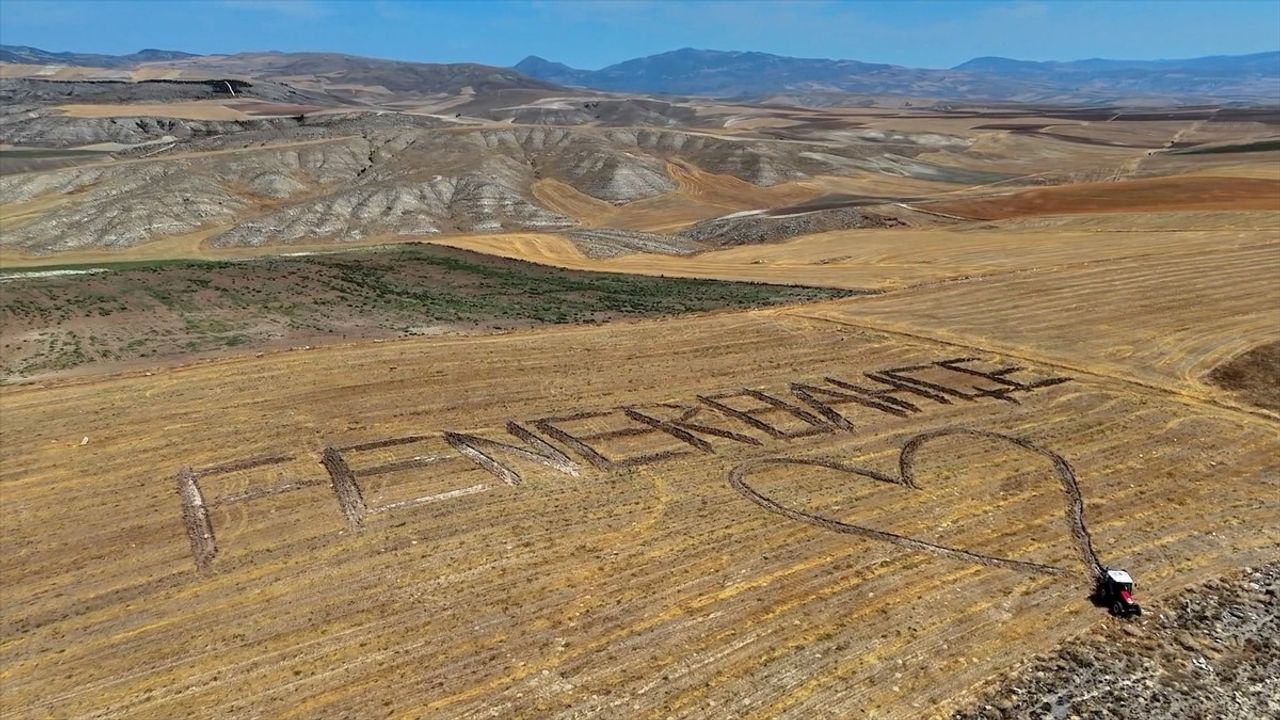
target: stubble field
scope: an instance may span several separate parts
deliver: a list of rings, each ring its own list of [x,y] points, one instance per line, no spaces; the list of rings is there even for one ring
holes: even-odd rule
[[[1081,547],[1136,573],[1148,608],[1202,578],[1276,557],[1277,418],[1201,380],[1215,363],[1275,336],[1277,243],[1264,235],[1215,252],[1178,233],[1152,254],[1088,252],[1076,266],[1037,270],[1039,252],[1011,243],[1004,262],[1028,266],[998,276],[921,285],[882,295],[789,308],[478,338],[419,339],[227,360],[147,374],[5,390],[5,712],[14,717],[282,716],[565,717],[586,714],[640,717],[915,717],[943,712],[983,681],[1105,619],[1087,600],[1089,573]],[[211,538],[189,536],[196,508],[177,491],[188,478],[199,488]],[[1070,488],[1081,494],[1088,545],[1073,530]],[[510,419],[554,449],[509,434]],[[525,447],[523,456],[484,439]]]

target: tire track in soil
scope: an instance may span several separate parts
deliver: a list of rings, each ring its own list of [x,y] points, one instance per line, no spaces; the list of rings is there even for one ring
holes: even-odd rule
[[[1053,575],[1065,574],[1064,569],[1053,566],[976,553],[882,530],[857,525],[784,505],[750,486],[745,480],[752,471],[768,465],[799,465],[825,468],[919,491],[913,467],[915,457],[923,445],[938,438],[961,435],[1004,441],[1048,459],[1053,465],[1066,498],[1066,517],[1069,532],[1087,571],[1087,580],[1091,585],[1103,566],[1098,558],[1084,519],[1084,502],[1074,470],[1065,458],[1024,438],[989,431],[955,427],[930,431],[913,436],[900,450],[897,476],[825,457],[811,458],[776,457],[748,461],[735,467],[728,476],[731,487],[757,505],[788,518],[833,531],[887,542],[915,550],[989,566]]]
[[[1065,458],[1022,437],[988,431],[966,428],[945,428],[916,435],[904,446],[899,458],[899,474],[906,481],[914,484],[913,460],[920,447],[930,440],[955,435],[967,435],[980,438],[1002,440],[1046,458],[1052,462],[1068,501],[1066,518],[1069,524],[1069,529],[1083,563],[1091,572],[1088,579],[1091,584],[1098,573],[1104,568],[1098,557],[1085,521],[1085,511],[1083,495],[1073,468]]]

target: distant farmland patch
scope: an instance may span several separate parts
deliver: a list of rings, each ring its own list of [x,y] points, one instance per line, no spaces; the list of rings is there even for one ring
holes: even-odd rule
[[[1280,341],[1258,346],[1237,356],[1214,368],[1208,375],[1209,381],[1223,388],[1237,392],[1245,400],[1260,407],[1280,412]]]
[[[1280,150],[1280,138],[1267,139],[1249,142],[1233,143],[1203,147],[1190,147],[1174,151],[1173,154],[1187,155],[1200,154],[1218,154],[1241,153],[1264,152]]]
[[[1272,179],[1201,176],[1156,178],[1115,182],[1086,183],[1034,189],[996,197],[954,200],[929,204],[929,209],[970,218],[988,220],[1060,214],[1162,212],[1200,210],[1280,210],[1280,183]]]

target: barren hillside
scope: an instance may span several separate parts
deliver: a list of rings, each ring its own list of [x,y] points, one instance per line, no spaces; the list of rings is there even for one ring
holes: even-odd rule
[[[761,110],[742,106],[652,104],[632,99],[495,99],[495,95],[473,95],[443,112],[307,107],[248,99],[137,104],[39,105],[29,113],[11,113],[0,127],[11,143],[57,145],[59,151],[0,150],[9,172],[0,177],[0,217],[5,218],[4,248],[36,254],[95,248],[124,248],[191,235],[210,248],[420,238],[503,231],[597,229],[689,234],[695,242],[670,245],[688,250],[782,239],[799,234],[869,226],[866,211],[903,226],[929,226],[967,219],[1097,211],[1104,200],[1130,212],[1178,206],[1184,209],[1268,209],[1275,190],[1269,180],[1157,179],[1126,185],[1126,193],[1146,193],[1145,205],[1100,185],[1071,187],[1079,181],[1125,180],[1160,166],[1165,153],[1230,137],[1249,140],[1274,134],[1274,116],[1188,114],[1185,118],[1116,120],[1104,129],[1124,140],[1084,143],[1072,138],[1099,134],[1087,120],[1058,121],[1053,132],[990,122],[999,112]],[[577,113],[596,113],[623,122],[628,108],[643,108],[660,127],[612,127],[607,120],[583,122]],[[129,110],[182,109],[173,117],[128,116]],[[1021,185],[1068,185],[1010,196]],[[1229,135],[1207,133],[1219,121],[1229,124]],[[637,238],[618,247],[656,247]],[[859,208],[862,214],[828,212],[841,207]],[[118,108],[127,114],[99,113],[93,108]],[[783,217],[821,214],[780,224]],[[746,122],[771,116],[777,123]]]

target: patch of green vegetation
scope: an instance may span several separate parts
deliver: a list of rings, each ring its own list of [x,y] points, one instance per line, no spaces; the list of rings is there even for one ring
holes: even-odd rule
[[[5,341],[47,331],[48,343],[10,343],[0,354],[2,365],[32,371],[64,368],[108,358],[166,357],[289,341],[290,336],[345,338],[420,332],[417,328],[434,325],[486,329],[572,323],[594,323],[621,317],[649,317],[822,300],[858,294],[849,290],[573,271],[430,245],[410,244],[387,249],[294,257],[269,257],[235,262],[175,261],[112,263],[111,272],[21,279],[9,283],[0,306]],[[71,327],[87,330],[92,352],[83,350]],[[46,266],[44,270],[106,266]]]

